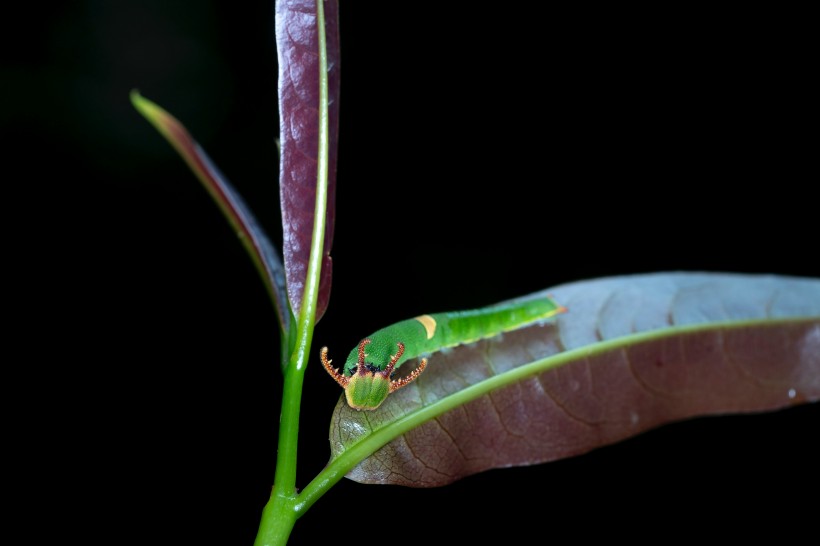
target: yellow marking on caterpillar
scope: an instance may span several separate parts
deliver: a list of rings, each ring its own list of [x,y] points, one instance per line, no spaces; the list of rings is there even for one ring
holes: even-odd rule
[[[428,315],[422,315],[414,319],[418,321],[425,327],[427,338],[429,340],[434,336],[437,325],[435,320],[432,316]]]

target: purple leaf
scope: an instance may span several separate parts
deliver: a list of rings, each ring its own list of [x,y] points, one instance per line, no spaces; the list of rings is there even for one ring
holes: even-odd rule
[[[347,476],[355,481],[424,487],[439,486],[487,469],[534,464],[574,456],[630,437],[663,424],[703,415],[768,411],[820,400],[820,279],[726,274],[670,273],[607,278],[562,285],[546,291],[569,308],[553,322],[516,330],[503,336],[432,355],[427,369],[414,384],[392,395],[374,413],[351,410],[341,396],[331,427],[332,461],[376,432],[394,439],[360,463]]]
[[[137,91],[132,91],[131,100],[136,109],[163,135],[182,157],[214,200],[234,229],[260,275],[270,296],[283,331],[288,331],[290,316],[286,307],[284,267],[277,252],[246,204],[234,187],[229,183],[198,144],[179,121],[166,111],[151,101],[140,96]]]
[[[281,141],[280,192],[283,227],[283,253],[289,299],[293,313],[299,315],[307,272],[314,221],[314,207],[316,192],[319,124],[319,46],[316,19],[316,4],[314,0],[281,0],[276,2],[276,33],[279,67],[280,136]],[[335,184],[339,102],[339,42],[337,1],[325,2],[326,38],[328,63],[329,145],[327,219],[316,321],[324,314],[329,300],[332,269],[330,254],[335,214]]]

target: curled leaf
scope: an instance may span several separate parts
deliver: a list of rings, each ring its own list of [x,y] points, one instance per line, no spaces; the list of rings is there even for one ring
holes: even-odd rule
[[[355,412],[340,398],[331,423],[331,465],[349,468],[348,478],[365,483],[388,483],[422,487],[439,486],[491,468],[534,464],[577,455],[627,438],[663,424],[701,415],[767,411],[820,400],[820,279],[705,273],[668,273],[607,278],[562,285],[545,291],[570,309],[553,322],[524,328],[495,338],[434,355],[427,370],[413,385],[391,396],[377,412]]]
[[[161,107],[140,95],[135,89],[131,94],[131,101],[137,110],[163,135],[182,157],[211,196],[235,231],[260,275],[274,305],[282,330],[286,333],[289,328],[290,314],[287,307],[285,289],[285,273],[277,251],[239,194],[216,167],[204,151],[179,121]]]

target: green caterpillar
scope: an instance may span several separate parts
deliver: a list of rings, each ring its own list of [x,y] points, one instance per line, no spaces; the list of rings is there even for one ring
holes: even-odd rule
[[[350,353],[341,372],[330,365],[332,361],[327,359],[328,347],[322,347],[320,355],[322,364],[334,380],[344,389],[348,405],[357,410],[375,410],[390,394],[412,382],[422,373],[427,364],[427,358],[422,358],[417,368],[406,377],[393,380],[392,376],[406,360],[436,352],[442,349],[491,337],[564,312],[566,308],[557,304],[549,297],[512,302],[474,310],[425,315],[402,321],[378,331],[364,339]]]

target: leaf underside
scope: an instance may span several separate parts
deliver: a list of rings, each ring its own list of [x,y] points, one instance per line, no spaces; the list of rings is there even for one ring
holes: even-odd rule
[[[319,140],[319,47],[314,0],[283,0],[276,3],[276,36],[279,68],[280,154],[280,193],[283,227],[283,253],[289,299],[294,314],[298,316],[301,306],[308,266],[314,222]],[[328,65],[328,109],[329,145],[326,225],[321,275],[316,316],[317,322],[326,310],[330,294],[332,270],[330,251],[332,244],[335,213],[335,191],[340,79],[339,58],[338,6],[336,0],[324,3]]]
[[[377,412],[358,412],[349,408],[342,396],[331,419],[331,464],[342,464],[353,452],[373,453],[346,474],[354,481],[424,487],[440,486],[488,469],[541,463],[578,455],[671,422],[702,415],[769,411],[820,399],[820,279],[713,273],[661,273],[599,279],[568,284],[545,290],[570,311],[545,324],[526,327],[495,338],[434,354],[426,371],[414,384],[390,396]]]

